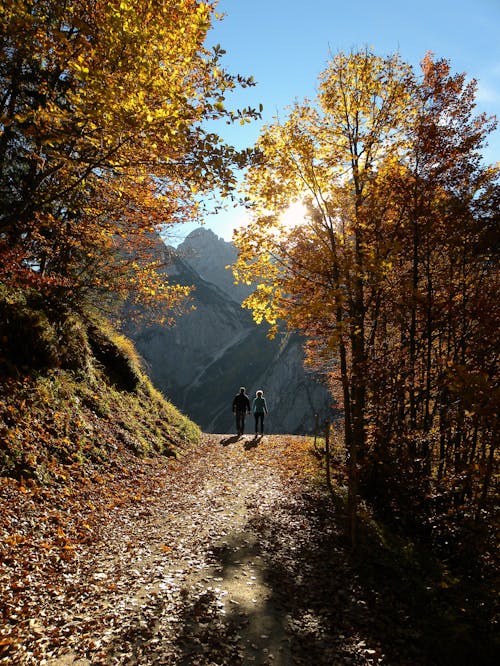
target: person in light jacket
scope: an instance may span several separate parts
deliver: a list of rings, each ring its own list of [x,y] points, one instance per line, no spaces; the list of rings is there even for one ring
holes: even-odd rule
[[[252,404],[252,411],[254,415],[255,421],[255,433],[257,436],[259,429],[259,423],[260,425],[260,434],[263,434],[264,430],[264,415],[268,413],[267,405],[262,390],[258,390]]]

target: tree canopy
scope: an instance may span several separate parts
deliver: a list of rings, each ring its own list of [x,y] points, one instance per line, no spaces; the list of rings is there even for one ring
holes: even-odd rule
[[[66,0],[5,0],[0,9],[0,157],[0,279],[5,283],[40,289],[46,294],[77,303],[83,296],[109,292],[131,293],[146,302],[162,300],[174,308],[187,290],[168,284],[158,271],[159,257],[151,253],[151,244],[158,226],[188,221],[199,216],[201,196],[219,190],[226,195],[235,185],[234,169],[245,164],[250,151],[238,152],[205,127],[208,120],[245,121],[258,115],[254,109],[234,110],[225,108],[226,95],[238,86],[254,85],[252,79],[230,74],[220,64],[223,50],[218,46],[210,50],[203,45],[215,13],[215,4],[192,0]]]

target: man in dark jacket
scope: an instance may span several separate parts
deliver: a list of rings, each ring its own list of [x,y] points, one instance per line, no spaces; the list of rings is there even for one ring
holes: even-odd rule
[[[244,433],[245,419],[246,414],[250,414],[250,402],[244,387],[241,387],[239,393],[234,397],[232,405],[232,410],[236,418],[236,428],[238,436],[242,435]]]

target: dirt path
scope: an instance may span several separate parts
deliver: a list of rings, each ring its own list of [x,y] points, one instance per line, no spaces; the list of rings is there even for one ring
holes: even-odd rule
[[[266,436],[261,439],[206,435],[202,446],[181,461],[156,470],[150,494],[139,497],[134,505],[115,509],[94,547],[79,555],[78,567],[70,573],[39,618],[34,618],[22,652],[8,663],[88,666],[114,664],[126,665],[235,666],[242,664],[332,666],[354,664],[420,664],[414,660],[402,609],[399,625],[385,628],[384,619],[373,614],[377,594],[363,588],[349,564],[349,559],[331,502],[321,489],[308,486],[301,471],[308,459],[310,445],[300,438]],[[383,636],[390,635],[391,658],[387,657]],[[399,661],[393,655],[405,653]]]
[[[131,545],[137,525],[120,521],[110,525],[105,541],[111,544],[119,543],[119,533],[125,537],[126,552],[107,558],[93,574],[94,581],[101,581],[105,587],[125,585],[110,605],[107,595],[87,606],[85,617],[79,612],[67,622],[74,629],[91,621],[103,629],[95,634],[85,625],[68,642],[91,647],[92,658],[79,657],[76,648],[69,653],[47,660],[49,664],[79,664],[112,663],[229,664],[247,663],[284,665],[291,663],[286,611],[275,604],[267,565],[260,546],[259,517],[269,515],[283,496],[283,481],[273,459],[262,453],[271,446],[270,438],[208,436],[202,451],[178,464],[175,473],[176,489],[168,488],[150,509],[150,515],[142,517],[142,534],[137,544]]]

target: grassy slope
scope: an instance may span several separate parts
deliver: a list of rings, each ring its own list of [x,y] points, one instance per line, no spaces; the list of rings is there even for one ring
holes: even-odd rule
[[[180,455],[183,448],[198,443],[201,434],[199,428],[162,397],[142,371],[139,359],[131,343],[102,321],[54,311],[34,293],[7,291],[0,286],[0,500],[5,510],[0,510],[0,549],[7,539],[27,538],[27,534],[16,535],[16,507],[24,505],[21,499],[28,489],[39,494],[39,503],[56,501],[61,508],[78,501],[79,494],[98,494],[99,488],[112,486],[119,469],[124,472],[124,483],[128,483],[126,471],[142,458]]]
[[[52,308],[36,293],[7,290],[0,285],[0,441],[0,477],[27,478],[46,483],[76,465],[84,475],[86,467],[105,466],[107,458],[121,448],[142,455],[156,453],[172,455],[184,445],[199,440],[200,430],[159,394],[142,371],[141,363],[132,344],[101,319],[89,316],[85,317]]]

